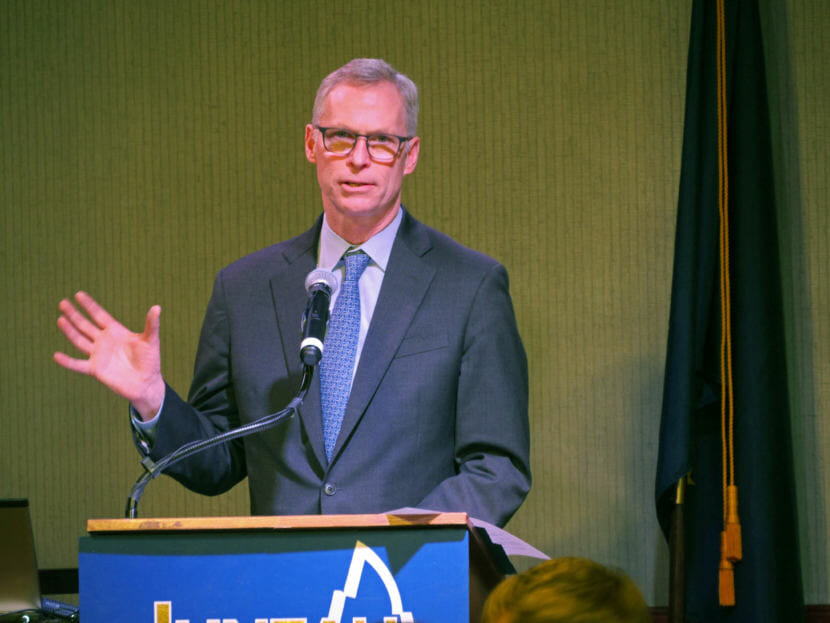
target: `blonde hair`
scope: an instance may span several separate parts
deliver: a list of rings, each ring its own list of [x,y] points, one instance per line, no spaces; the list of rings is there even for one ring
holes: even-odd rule
[[[575,557],[565,557],[547,561],[523,573],[508,577],[495,588],[486,601],[483,612],[482,623],[650,623],[651,615],[641,593],[634,582],[623,572],[605,567],[591,560]]]

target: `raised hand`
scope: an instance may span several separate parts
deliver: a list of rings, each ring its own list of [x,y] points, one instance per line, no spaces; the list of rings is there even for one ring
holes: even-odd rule
[[[64,299],[58,304],[62,314],[57,321],[57,325],[67,338],[81,353],[88,355],[86,359],[73,358],[61,352],[54,353],[53,359],[66,369],[94,377],[117,394],[129,400],[144,420],[150,420],[160,409],[164,394],[165,387],[160,368],[160,351],[159,332],[161,307],[155,305],[147,312],[144,332],[139,334],[130,331],[114,318],[90,296],[84,292],[79,292],[74,296],[77,302],[88,314],[89,318],[80,312],[69,299]]]

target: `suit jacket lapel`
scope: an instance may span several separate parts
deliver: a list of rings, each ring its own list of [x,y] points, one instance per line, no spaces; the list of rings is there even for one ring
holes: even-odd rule
[[[281,338],[287,371],[294,371],[300,369],[299,350],[301,339],[300,323],[307,299],[304,284],[306,275],[315,268],[317,260],[316,253],[322,216],[311,229],[296,238],[283,250],[282,257],[285,263],[270,279],[274,307]],[[303,426],[308,436],[311,447],[321,466],[326,465],[322,428],[322,420],[320,403],[319,376],[315,374],[312,384],[299,411]]]
[[[424,227],[405,212],[390,258],[368,333],[365,341],[341,428],[332,456],[334,461],[368,406],[398,349],[435,274],[435,269],[423,260],[422,256],[431,248],[431,242]]]

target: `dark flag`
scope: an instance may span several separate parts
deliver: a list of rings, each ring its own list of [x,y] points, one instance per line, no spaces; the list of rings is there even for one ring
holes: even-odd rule
[[[804,620],[798,542],[776,221],[766,85],[757,0],[694,0],[688,63],[685,121],[669,332],[656,485],[657,516],[668,538],[678,483],[685,478],[685,557],[683,589],[688,622],[796,622]],[[737,491],[738,506],[727,513],[724,490]],[[722,555],[722,532],[729,535]]]

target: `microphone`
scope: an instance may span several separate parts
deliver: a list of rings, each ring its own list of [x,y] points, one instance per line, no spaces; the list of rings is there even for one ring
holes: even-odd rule
[[[305,288],[309,295],[309,300],[303,316],[303,337],[300,347],[300,358],[305,365],[314,366],[318,364],[322,357],[329,316],[329,309],[331,297],[338,289],[340,284],[338,276],[334,273],[323,269],[316,269],[309,273],[305,281]]]

